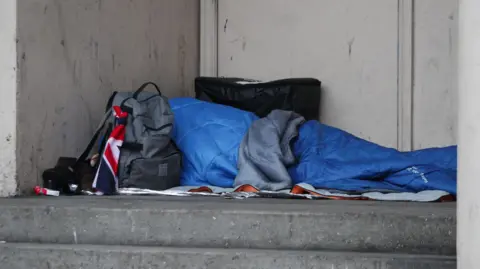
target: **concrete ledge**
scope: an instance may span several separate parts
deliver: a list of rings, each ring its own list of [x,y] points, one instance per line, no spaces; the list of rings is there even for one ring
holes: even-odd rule
[[[41,243],[162,246],[177,247],[240,248],[272,249],[352,251],[367,252],[452,255],[456,254],[456,219],[454,203],[436,204],[329,201],[277,200],[267,199],[231,200],[212,198],[140,197],[62,197],[58,198],[25,198],[0,200],[0,241],[25,243],[30,242]]]
[[[80,245],[45,245],[23,244],[2,244],[0,248],[0,260],[3,268],[16,269],[34,268],[42,269],[47,268],[70,269],[114,269],[181,268],[197,268],[222,269],[226,268],[247,269],[285,269],[289,268],[301,269],[306,268],[327,269],[362,269],[366,268],[385,269],[456,269],[456,257],[442,257],[436,256],[377,254],[330,252],[296,251],[281,251],[225,249],[182,249],[150,247],[152,248],[124,246],[124,247]]]

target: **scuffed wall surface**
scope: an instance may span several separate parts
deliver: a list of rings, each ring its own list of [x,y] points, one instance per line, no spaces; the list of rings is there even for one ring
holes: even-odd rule
[[[398,0],[299,0],[295,1],[287,0],[221,0],[219,4],[219,72],[221,76],[242,76],[266,80],[285,77],[316,77],[323,82],[320,117],[322,122],[344,129],[361,137],[391,147],[397,146],[397,92]]]
[[[413,78],[411,106],[409,102],[399,102],[403,90],[398,89],[400,46],[399,28],[406,26],[399,24],[401,0],[261,0],[221,0],[219,5],[218,51],[219,74],[223,76],[242,76],[266,80],[284,77],[316,77],[323,82],[321,105],[321,120],[325,123],[341,128],[365,139],[387,146],[396,147],[402,139],[397,131],[402,123],[399,119],[399,110],[409,110],[408,116],[412,130],[411,134],[406,134],[414,149],[456,144],[457,104],[457,17],[458,0],[425,0],[413,1],[413,55],[402,56],[413,60],[412,74]]]
[[[184,0],[29,0],[18,2],[18,62],[19,67],[18,112],[18,161],[17,166],[21,191],[25,191],[41,181],[41,171],[54,165],[58,156],[75,156],[82,151],[103,114],[105,103],[113,90],[133,90],[146,80],[156,81],[167,96],[184,96],[193,94],[193,80],[198,72],[198,21],[199,1]]]
[[[15,142],[16,140],[16,89],[17,85],[16,66],[16,0],[2,0],[2,5],[0,11],[0,117],[1,121],[0,136],[0,197],[14,195],[17,189],[15,160],[16,158],[15,150],[16,146]]]

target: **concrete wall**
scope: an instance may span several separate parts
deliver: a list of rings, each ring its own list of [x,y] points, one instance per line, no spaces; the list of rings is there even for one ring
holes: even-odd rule
[[[218,69],[221,76],[241,76],[266,80],[283,77],[300,76],[318,77],[324,84],[321,106],[321,121],[349,131],[361,137],[384,145],[408,150],[434,146],[450,145],[456,143],[457,90],[456,86],[457,0],[299,0],[295,1],[289,0],[221,0],[219,6],[218,51]]]
[[[16,169],[15,165],[16,157],[15,151],[16,147],[16,114],[17,110],[16,97],[16,83],[17,85],[16,69],[16,0],[3,0],[0,9],[0,116],[1,120],[0,137],[0,197],[12,195],[16,192],[17,187],[16,180]]]
[[[20,190],[28,191],[41,180],[41,171],[53,166],[59,156],[77,156],[86,145],[101,117],[107,99],[113,90],[133,90],[147,80],[156,81],[167,96],[180,96],[193,94],[193,78],[198,74],[199,14],[199,1],[185,0],[40,0],[18,1],[18,75],[17,156],[18,179]],[[5,47],[12,50],[8,43],[0,43],[0,55],[6,53]],[[0,13],[1,21],[9,19],[3,5]],[[0,130],[0,139],[5,139],[10,132],[6,130]],[[9,27],[7,32],[1,31],[0,35],[14,36]],[[15,66],[0,66],[4,70]]]
[[[480,167],[478,163],[480,156],[480,107],[478,103],[480,99],[480,27],[480,18],[478,14],[480,7],[480,0],[461,0],[459,10],[459,61],[458,65],[459,81],[459,136],[458,159],[458,189],[457,216],[457,269],[480,268],[480,259],[478,253],[480,246],[480,234],[478,230],[480,223],[480,202],[478,198],[478,189],[480,185],[478,178]]]
[[[413,144],[415,148],[420,148],[452,144],[456,143],[457,139],[458,89],[457,85],[458,15],[458,0],[416,0],[415,4],[414,59],[413,132]]]

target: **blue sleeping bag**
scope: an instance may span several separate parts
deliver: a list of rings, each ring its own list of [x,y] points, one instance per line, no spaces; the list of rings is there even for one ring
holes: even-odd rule
[[[456,196],[456,182],[457,158],[456,147],[435,148],[408,152],[400,152],[394,149],[383,147],[356,137],[344,131],[322,124],[317,121],[309,121],[300,126],[298,139],[292,145],[298,163],[289,168],[289,173],[293,180],[294,184],[307,183],[318,189],[332,189],[353,192],[380,191],[417,192],[425,190],[444,190]],[[237,165],[239,146],[249,127],[258,117],[252,113],[221,105],[201,101],[191,98],[174,98],[169,100],[176,118],[172,137],[183,153],[183,172],[181,182],[182,186],[204,186],[233,187],[234,180],[238,172]]]

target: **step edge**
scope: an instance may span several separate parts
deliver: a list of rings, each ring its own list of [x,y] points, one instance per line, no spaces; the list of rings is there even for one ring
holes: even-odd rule
[[[348,256],[359,256],[367,258],[409,259],[430,259],[450,261],[455,261],[458,256],[446,255],[418,254],[392,253],[362,252],[348,251],[343,251],[321,250],[317,251],[311,250],[287,250],[259,249],[237,248],[199,248],[177,247],[142,246],[130,245],[104,245],[82,244],[52,244],[30,243],[10,243],[0,243],[0,249],[4,248],[13,248],[27,250],[55,250],[59,251],[66,250],[72,250],[77,251],[81,250],[101,252],[103,251],[118,252],[120,253],[125,251],[139,253],[143,252],[156,253],[195,254],[201,253],[220,254],[245,253],[251,255],[267,255],[273,253],[281,253],[285,255],[301,255]]]

